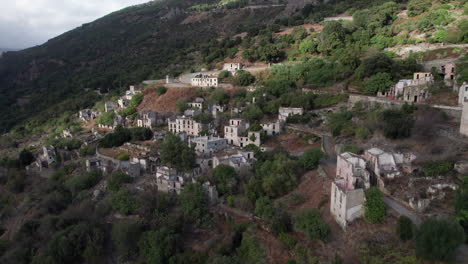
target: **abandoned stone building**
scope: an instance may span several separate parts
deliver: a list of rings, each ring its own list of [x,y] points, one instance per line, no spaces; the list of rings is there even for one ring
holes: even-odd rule
[[[458,93],[459,93],[458,98],[458,102],[459,106],[464,106],[462,105],[466,102],[468,102],[468,85],[465,81],[459,88]]]
[[[114,102],[108,101],[110,102],[105,102],[105,112],[109,112],[114,111],[118,109],[118,104],[117,104]]]
[[[200,74],[191,79],[191,84],[192,86],[203,87],[217,87],[218,85],[218,78],[213,76]]]
[[[115,121],[111,124],[102,124],[104,123],[98,124],[98,126],[99,128],[104,129],[113,130],[118,126],[125,126],[126,122],[125,122],[126,120],[120,115],[116,114],[114,120]]]
[[[235,150],[231,151],[228,151],[221,153],[216,154],[213,158],[213,169],[222,164],[230,166],[234,168],[238,172],[244,168],[248,169],[252,166],[254,159],[254,152],[250,151]]]
[[[352,153],[346,152],[337,156],[337,166],[336,177],[331,186],[331,198],[330,209],[331,213],[339,225],[344,229],[346,229],[347,224],[357,218],[361,217],[364,212],[364,207],[363,207],[365,200],[364,190],[370,187],[370,174],[366,168],[366,161],[357,155]]]
[[[201,155],[205,154],[206,155],[211,155],[224,149],[227,147],[227,141],[225,138],[209,136],[203,136],[201,137],[190,138],[189,141],[189,145],[194,147],[197,154]]]
[[[189,136],[197,136],[203,131],[208,129],[208,126],[204,124],[198,122],[189,117],[183,116],[182,117],[170,118],[168,120],[168,127],[170,132],[177,134],[183,132],[184,132]]]
[[[268,136],[272,136],[280,134],[283,130],[283,129],[285,122],[280,120],[281,119],[271,120],[264,119],[260,124],[263,130]]]
[[[240,63],[225,63],[223,66],[223,70],[231,72],[232,75],[235,75],[237,71],[241,70],[242,68],[242,64]]]
[[[456,64],[452,62],[445,64],[440,66],[439,71],[439,72],[443,77],[447,84],[451,85],[452,83],[456,78]]]
[[[428,72],[417,72],[413,74],[413,79],[406,79],[400,80],[397,84],[390,88],[389,92],[378,92],[378,97],[389,97],[396,100],[402,100],[408,102],[418,103],[424,101],[430,97],[429,87],[434,84],[434,78],[432,74]]]
[[[282,121],[286,122],[288,117],[292,115],[303,115],[304,111],[302,107],[300,108],[285,107],[281,107],[280,106],[279,111],[278,119]]]
[[[197,115],[201,114],[202,112],[201,110],[197,109],[188,109],[184,111],[184,116],[189,117],[195,117]]]
[[[187,103],[187,106],[192,109],[201,109],[199,110],[203,109],[203,107],[204,99],[199,97],[198,97],[192,102]]]
[[[179,195],[186,184],[191,183],[195,183],[195,177],[200,173],[200,169],[196,169],[190,172],[184,173],[179,172],[175,169],[164,166],[156,167],[156,174],[155,172],[156,180],[156,184],[159,191],[167,193],[175,194]]]
[[[157,113],[153,111],[145,111],[141,113],[136,117],[136,122],[138,127],[143,127],[151,129],[155,127],[157,123]]]
[[[244,147],[250,144],[257,145],[255,146],[260,146],[261,143],[260,138],[260,132],[256,131],[248,131],[249,125],[247,122],[242,119],[232,119],[229,121],[229,125],[225,126],[224,132],[224,136],[227,140],[229,144],[241,147]]]
[[[98,115],[98,113],[89,109],[85,109],[80,111],[79,112],[79,119],[85,122],[88,121],[96,119]]]
[[[414,169],[412,164],[416,157],[413,153],[396,153],[386,152],[378,148],[372,148],[364,151],[363,158],[368,162],[371,175],[371,183],[379,187],[383,192],[385,189],[385,181],[394,179],[403,175],[403,173],[412,173]]]
[[[88,172],[93,171],[102,171],[102,167],[103,165],[101,160],[96,158],[86,159],[86,169]]]
[[[226,107],[221,105],[215,104],[213,105],[212,105],[208,107],[208,111],[210,111],[213,116],[214,117],[216,118],[218,114],[219,113],[223,113],[226,109]]]
[[[463,136],[468,136],[468,101],[464,101],[462,107],[462,115],[460,123],[460,134],[465,135]]]

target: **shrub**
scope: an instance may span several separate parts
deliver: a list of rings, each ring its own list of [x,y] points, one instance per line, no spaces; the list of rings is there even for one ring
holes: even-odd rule
[[[267,197],[264,196],[256,200],[255,207],[255,214],[259,216],[259,217],[266,218],[270,219],[271,218],[274,216],[275,210],[272,205],[270,199]]]
[[[111,194],[110,198],[113,209],[117,211],[122,214],[127,215],[134,212],[135,211],[139,208],[139,205],[137,201],[132,195],[129,190],[125,189],[120,189],[119,191]]]
[[[282,233],[290,232],[292,227],[291,218],[290,214],[286,211],[282,209],[276,209],[275,213],[271,221],[271,231],[273,235],[277,236]]]
[[[186,185],[182,191],[178,198],[180,202],[182,213],[185,219],[190,222],[194,222],[197,224],[201,224],[201,223],[208,212],[208,199],[206,196],[202,186],[199,184],[195,184],[189,183],[191,184]]]
[[[432,5],[431,0],[410,0],[407,7],[408,11],[408,16],[413,17],[411,16],[416,16],[422,13],[427,11],[431,6]]]
[[[381,117],[383,130],[385,137],[392,139],[396,139],[405,138],[409,137],[411,135],[411,131],[414,124],[413,118],[408,114],[403,111],[397,110],[393,110],[389,109],[382,112]]]
[[[410,218],[407,217],[403,215],[399,217],[397,224],[397,234],[399,238],[403,241],[405,241],[409,240],[413,238],[413,224]]]
[[[448,262],[453,259],[455,250],[463,243],[465,239],[463,229],[456,221],[445,219],[437,220],[439,219],[429,219],[423,222],[416,234],[415,241],[416,252],[417,256],[427,260]]]
[[[360,150],[358,146],[354,144],[347,144],[345,145],[344,145],[341,152],[343,153],[348,152],[354,153],[357,154],[361,151]]]
[[[434,177],[446,174],[451,171],[453,170],[454,166],[453,162],[449,161],[433,161],[424,165],[423,170],[425,176],[430,177]]]
[[[379,223],[383,221],[385,216],[385,205],[381,198],[383,196],[379,189],[376,188],[376,187],[372,187],[367,190],[366,191],[366,200],[364,205],[365,207],[365,219],[372,223]]]
[[[371,134],[371,132],[367,127],[363,126],[358,126],[355,130],[355,136],[359,139],[363,140],[369,138],[369,137]]]
[[[120,153],[117,155],[117,159],[121,161],[128,161],[130,158],[129,153],[123,152],[124,153]]]
[[[297,232],[301,232],[305,234],[306,238],[310,240],[317,239],[322,240],[326,240],[330,232],[330,227],[321,219],[320,212],[316,209],[306,209],[298,214],[294,219],[293,224],[294,222],[294,230]]]
[[[112,174],[111,175],[108,180],[107,185],[107,189],[114,192],[118,191],[123,184],[132,182],[132,178],[128,175],[122,172],[116,172]]]
[[[224,70],[222,71],[218,74],[218,77],[220,81],[221,81],[227,78],[232,77],[232,75],[230,71]]]
[[[386,73],[379,72],[369,78],[366,85],[365,92],[366,94],[373,95],[377,94],[379,92],[384,92],[388,91],[393,84],[392,78],[390,74],[385,72]]]
[[[167,92],[167,88],[163,86],[158,86],[156,89],[156,93],[159,97],[160,96],[166,93]]]
[[[320,161],[324,156],[324,153],[317,147],[305,151],[300,157],[300,161],[302,164],[303,168],[308,169],[313,169],[317,168]]]
[[[135,223],[129,222],[131,223],[116,223],[112,225],[111,237],[112,241],[115,246],[120,261],[125,261],[131,258],[136,256],[138,252],[137,251],[135,246],[138,242],[140,238],[142,231],[142,227],[139,223]]]
[[[75,194],[83,190],[85,190],[90,188],[96,185],[100,180],[103,174],[99,171],[92,171],[83,174],[74,176],[65,183],[65,185],[69,188],[71,192]]]
[[[287,233],[280,233],[278,237],[278,239],[290,249],[290,250],[294,248],[297,243],[297,240],[292,236]]]
[[[465,231],[465,236],[468,242],[468,186],[468,176],[465,176],[462,181],[456,193],[455,194],[455,200],[454,204],[457,220],[464,229]]]
[[[218,190],[221,195],[229,194],[233,193],[233,190],[237,183],[237,174],[234,168],[228,165],[222,164],[218,166],[213,170],[213,174],[216,184]]]
[[[238,71],[234,77],[233,84],[239,86],[247,86],[255,82],[255,78],[250,72],[242,70]]]

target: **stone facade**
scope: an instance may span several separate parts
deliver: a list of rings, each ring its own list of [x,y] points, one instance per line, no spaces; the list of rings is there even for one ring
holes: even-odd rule
[[[85,122],[88,121],[93,120],[98,117],[98,113],[93,111],[89,109],[86,109],[79,111],[79,119]]]
[[[337,160],[337,166],[336,177],[331,186],[331,198],[330,209],[331,213],[339,225],[344,229],[346,229],[347,224],[357,218],[361,217],[364,212],[363,203],[364,205],[365,199],[364,190],[370,187],[370,174],[366,168],[366,161],[357,155],[348,152],[338,155]]]
[[[105,102],[105,112],[110,112],[118,109],[118,104],[117,104],[113,102]]]
[[[269,136],[277,135],[281,133],[283,129],[284,125],[284,121],[282,121],[278,119],[279,120],[274,121],[266,122],[260,124],[264,132]]]
[[[231,72],[234,76],[236,72],[242,69],[242,64],[240,63],[225,63],[223,66],[223,70],[224,70]]]
[[[261,143],[260,140],[260,132],[251,131],[247,131],[249,127],[248,123],[241,119],[231,119],[228,126],[225,126],[224,132],[224,136],[227,140],[229,144],[241,147],[244,147],[250,144],[253,144],[259,147]]]
[[[413,79],[406,79],[400,80],[397,84],[390,88],[389,92],[378,92],[377,96],[382,97],[389,97],[393,99],[416,103],[422,102],[430,97],[429,89],[428,88],[434,84],[434,78],[432,74],[428,72],[417,72],[413,74]]]
[[[278,119],[282,121],[287,121],[287,118],[291,115],[303,115],[304,111],[303,108],[297,108],[285,107],[281,107],[280,106],[279,111]]]
[[[190,145],[195,147],[195,150],[198,154],[203,155],[201,154],[211,155],[216,152],[218,152],[226,148],[227,146],[227,140],[224,138],[208,136],[202,136],[204,137],[199,137],[193,138],[188,140]]]
[[[463,106],[464,103],[468,103],[468,85],[465,81],[459,88],[459,93],[458,104],[461,106]]]
[[[184,116],[182,117],[178,117],[174,119],[168,119],[168,125],[169,131],[176,134],[184,132],[189,136],[198,136],[203,130],[207,129],[207,126],[201,123],[197,122],[191,118],[188,118]]]
[[[215,155],[213,158],[213,169],[222,164],[227,165],[232,167],[238,172],[243,168],[251,168],[252,164],[254,160],[254,153],[250,151],[242,151],[238,151],[229,153],[220,153],[219,155]]]
[[[192,86],[205,87],[217,87],[218,85],[218,78],[212,76],[200,74],[191,79],[191,84]]]
[[[153,111],[145,111],[138,115],[137,119],[136,117],[137,126],[139,127],[143,127],[151,129],[154,128],[157,122],[157,113]]]
[[[468,102],[464,102],[463,106],[462,107],[462,114],[460,126],[460,133],[465,136],[468,136]]]

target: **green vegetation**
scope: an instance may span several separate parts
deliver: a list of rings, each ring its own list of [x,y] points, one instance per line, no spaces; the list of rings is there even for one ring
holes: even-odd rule
[[[396,232],[399,238],[403,241],[411,240],[413,237],[413,231],[415,228],[410,218],[407,217],[403,215],[399,217],[397,224],[397,230]]]
[[[382,223],[385,217],[385,205],[383,201],[382,200],[383,195],[380,191],[380,190],[375,187],[372,187],[365,191],[366,198],[365,205],[364,203],[365,211],[365,219],[372,223]]]
[[[130,191],[126,189],[121,189],[116,192],[111,193],[110,199],[112,204],[112,208],[122,214],[127,215],[135,212],[140,206],[139,202],[138,202]]]
[[[456,193],[455,194],[454,205],[456,214],[456,218],[460,225],[464,228],[466,241],[468,241],[468,186],[468,176],[465,176],[462,181]]]
[[[127,183],[131,183],[132,182],[132,178],[128,175],[122,172],[116,172],[112,174],[111,174],[108,180],[107,185],[107,189],[113,192],[115,192],[119,191],[122,185]]]
[[[239,70],[234,77],[233,84],[239,86],[247,86],[251,84],[255,81],[255,78],[250,72],[242,70]]]
[[[109,125],[113,125],[116,115],[114,111],[109,111],[111,112],[107,112],[103,113],[97,118],[96,123],[98,124]]]
[[[308,150],[303,153],[300,158],[300,162],[302,163],[303,168],[310,170],[313,169],[317,168],[322,157],[323,158],[324,157],[324,153],[320,150],[321,149],[317,147]]]
[[[165,138],[161,146],[161,154],[160,156],[162,164],[184,171],[188,171],[195,167],[195,161],[196,155],[194,149],[190,147],[182,141],[181,141],[179,137],[173,134],[168,133]]]
[[[366,87],[364,92],[367,94],[372,95],[376,95],[378,91],[379,92],[387,92],[393,84],[394,84],[390,75],[391,74],[379,72],[372,76],[371,76],[367,82]]]
[[[106,148],[117,147],[122,145],[127,142],[132,141],[143,141],[148,140],[152,138],[153,134],[151,130],[147,128],[137,127],[127,129],[120,126],[117,126],[113,133],[106,134],[99,142],[99,147]]]
[[[416,234],[415,241],[416,253],[418,257],[432,261],[439,261],[448,262],[453,260],[455,249],[465,241],[463,229],[456,221],[443,219],[439,220],[435,219],[429,219],[424,221]]]
[[[158,96],[160,96],[166,93],[167,92],[167,88],[163,86],[158,86],[155,91]]]
[[[237,184],[237,179],[238,177],[236,172],[234,168],[228,165],[220,164],[220,165],[216,167],[213,171],[213,177],[214,177],[217,188],[218,191],[220,195],[224,195],[233,193],[235,188]]]
[[[298,215],[294,217],[293,222],[295,232],[300,232],[304,233],[307,239],[311,240],[315,239],[322,240],[326,240],[330,232],[330,227],[321,219],[320,212],[316,209],[306,209],[298,214]]]
[[[401,109],[402,110],[386,110],[381,113],[382,128],[384,135],[388,138],[393,139],[397,139],[406,138],[411,136],[411,131],[414,124],[414,120],[410,114]]]
[[[425,176],[428,177],[435,177],[444,175],[448,173],[453,170],[454,166],[454,163],[450,161],[434,161],[432,162],[426,163],[423,167],[423,171]]]
[[[65,185],[69,188],[72,193],[76,194],[81,191],[84,190],[88,189],[96,185],[100,180],[102,176],[101,172],[97,171],[94,171],[90,172],[74,176],[65,183]]]
[[[185,186],[178,198],[185,221],[196,223],[198,225],[203,224],[206,218],[208,211],[208,199],[205,194],[202,185],[190,183]]]

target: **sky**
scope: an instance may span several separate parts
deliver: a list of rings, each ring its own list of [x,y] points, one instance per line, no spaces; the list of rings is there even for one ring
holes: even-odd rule
[[[110,13],[132,5],[148,2],[150,0],[0,0],[0,48],[21,49],[42,44],[52,38],[103,16]]]

